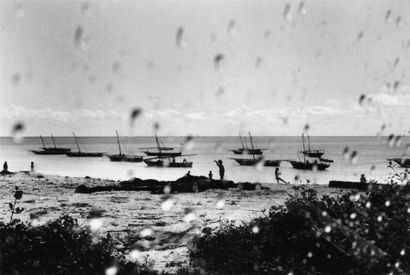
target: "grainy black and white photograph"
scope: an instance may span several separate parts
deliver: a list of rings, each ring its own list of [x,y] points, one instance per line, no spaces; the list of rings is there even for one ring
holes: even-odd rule
[[[33,274],[100,274],[104,275],[159,274],[195,275],[212,274],[410,274],[410,53],[410,2],[406,0],[38,0],[1,0],[0,5],[0,161],[3,166],[0,173],[0,273],[16,275]]]

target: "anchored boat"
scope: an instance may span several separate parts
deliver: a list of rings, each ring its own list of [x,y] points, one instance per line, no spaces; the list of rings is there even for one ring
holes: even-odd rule
[[[259,155],[263,154],[263,150],[267,150],[266,149],[252,148],[248,148],[248,146],[246,142],[246,138],[243,140],[241,135],[239,135],[240,140],[242,147],[243,148],[241,148],[230,150],[231,151],[235,154],[246,154]],[[250,134],[249,132],[249,134],[251,142],[252,144],[252,138]]]
[[[334,161],[322,158],[323,153],[324,155],[324,150],[312,150],[310,147],[310,142],[308,137],[308,148],[306,148],[304,134],[302,134],[302,151],[299,153],[302,153],[303,157],[303,161],[299,160],[291,160],[289,161],[293,167],[293,168],[301,170],[317,170],[321,171],[326,170],[329,166],[330,168],[330,163]],[[314,160],[308,161],[310,160],[306,158],[308,157],[315,158]]]
[[[324,150],[318,149],[315,150],[311,149],[310,139],[308,134],[306,134],[307,140],[307,148],[302,151],[303,154],[309,157],[321,158],[321,156],[325,153]],[[302,138],[303,146],[305,149],[305,137],[303,133],[302,132]]]
[[[116,131],[117,142],[118,144],[119,154],[106,154],[106,156],[111,160],[109,161],[120,162],[142,162],[143,158],[143,156],[137,155],[127,155],[122,152],[119,136],[118,131]]]
[[[54,138],[52,134],[51,137],[54,145],[54,147],[47,147],[41,135],[40,134],[40,138],[43,145],[43,147],[39,148],[42,150],[29,150],[32,152],[36,154],[45,155],[51,155],[66,154],[66,153],[71,151],[71,148],[57,147]]]
[[[175,158],[169,157],[157,157],[153,158],[145,159],[143,161],[150,167],[160,167],[179,168],[188,168],[192,167],[193,163],[192,161],[186,161],[185,159],[182,161],[176,161]]]
[[[156,134],[155,133],[155,138],[157,146],[155,147],[151,147],[139,148],[141,149],[145,149],[144,153],[148,156],[165,157],[174,157],[181,156],[182,152],[182,147],[175,148],[173,147],[167,147],[163,146],[162,142]]]
[[[279,166],[281,161],[279,160],[264,160],[262,156],[260,156],[257,158],[254,156],[262,154],[262,151],[261,152],[260,154],[250,153],[248,152],[255,152],[255,150],[263,150],[265,149],[255,149],[254,146],[252,137],[250,133],[249,132],[249,137],[251,145],[251,149],[247,151],[248,153],[252,155],[252,158],[229,158],[235,160],[239,165],[244,166],[252,166],[256,165],[261,162],[263,162],[264,166]],[[241,141],[242,143],[242,139],[241,137]]]
[[[64,153],[69,157],[102,157],[103,155],[103,153],[101,152],[82,152],[80,148],[79,144],[75,135],[73,131],[73,135],[78,149],[78,152],[70,152]]]

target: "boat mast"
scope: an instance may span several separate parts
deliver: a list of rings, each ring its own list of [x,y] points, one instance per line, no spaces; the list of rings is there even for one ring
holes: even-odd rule
[[[119,138],[118,132],[116,129],[116,135],[118,144],[119,150],[120,155],[122,155],[122,154]]]
[[[54,148],[57,148],[56,145],[53,135],[51,133],[51,137],[54,145]]]
[[[76,144],[78,148],[79,153],[81,153],[80,147],[78,143],[77,139],[73,131],[73,134]]]
[[[43,148],[46,148],[44,141],[41,135],[40,134],[40,138],[43,145]]]
[[[242,147],[242,149],[245,150],[244,144],[242,138],[240,134],[239,135],[240,140]]]
[[[254,147],[251,134],[250,133],[249,131],[250,144],[251,142],[252,154],[254,160],[255,158],[254,151]]]
[[[302,142],[303,146],[302,144],[303,148],[303,151],[302,154],[303,152],[304,162],[306,162],[306,154],[304,153],[306,153],[305,149],[306,151],[305,146],[305,138],[303,132],[302,135]]]
[[[155,139],[157,144],[158,150],[161,156],[162,153],[161,150],[160,142],[158,137],[155,132]]]

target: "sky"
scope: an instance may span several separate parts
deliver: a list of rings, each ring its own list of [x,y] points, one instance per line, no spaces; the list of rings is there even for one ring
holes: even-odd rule
[[[235,135],[249,131],[254,135],[276,136],[299,135],[307,128],[311,135],[408,135],[410,128],[408,112],[410,105],[410,26],[410,1],[338,0],[327,1],[189,0],[116,0],[81,1],[69,0],[42,1],[2,0],[0,6],[0,136],[10,136],[15,123],[23,123],[23,134],[29,136],[45,135],[68,136],[74,131],[77,135],[110,136],[117,130],[123,135],[150,136],[156,128],[160,135],[194,136]]]

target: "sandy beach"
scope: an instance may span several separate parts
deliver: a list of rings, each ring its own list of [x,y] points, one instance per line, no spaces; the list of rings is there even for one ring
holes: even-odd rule
[[[31,221],[33,225],[41,224],[54,219],[64,214],[68,214],[78,219],[80,225],[90,225],[95,232],[97,236],[105,236],[109,233],[116,241],[116,249],[127,256],[132,261],[148,262],[153,264],[153,269],[172,271],[172,265],[187,264],[189,241],[194,234],[200,234],[202,228],[206,226],[217,226],[221,220],[232,220],[238,222],[246,222],[263,214],[263,210],[268,209],[273,205],[282,205],[290,195],[294,194],[293,185],[279,185],[275,183],[261,183],[261,186],[270,188],[256,191],[246,191],[234,189],[224,190],[209,190],[198,193],[186,193],[167,195],[158,195],[147,192],[125,191],[101,192],[90,194],[84,194],[74,193],[76,187],[82,184],[89,186],[113,185],[116,181],[94,178],[66,177],[23,172],[19,172],[13,175],[0,177],[0,203],[4,206],[0,208],[0,220],[8,222],[10,214],[7,204],[12,201],[15,185],[23,191],[23,198],[18,204],[26,210],[14,217],[26,221]],[[320,194],[339,195],[343,190],[317,185],[310,185]],[[89,219],[90,213],[101,213],[99,219]]]

